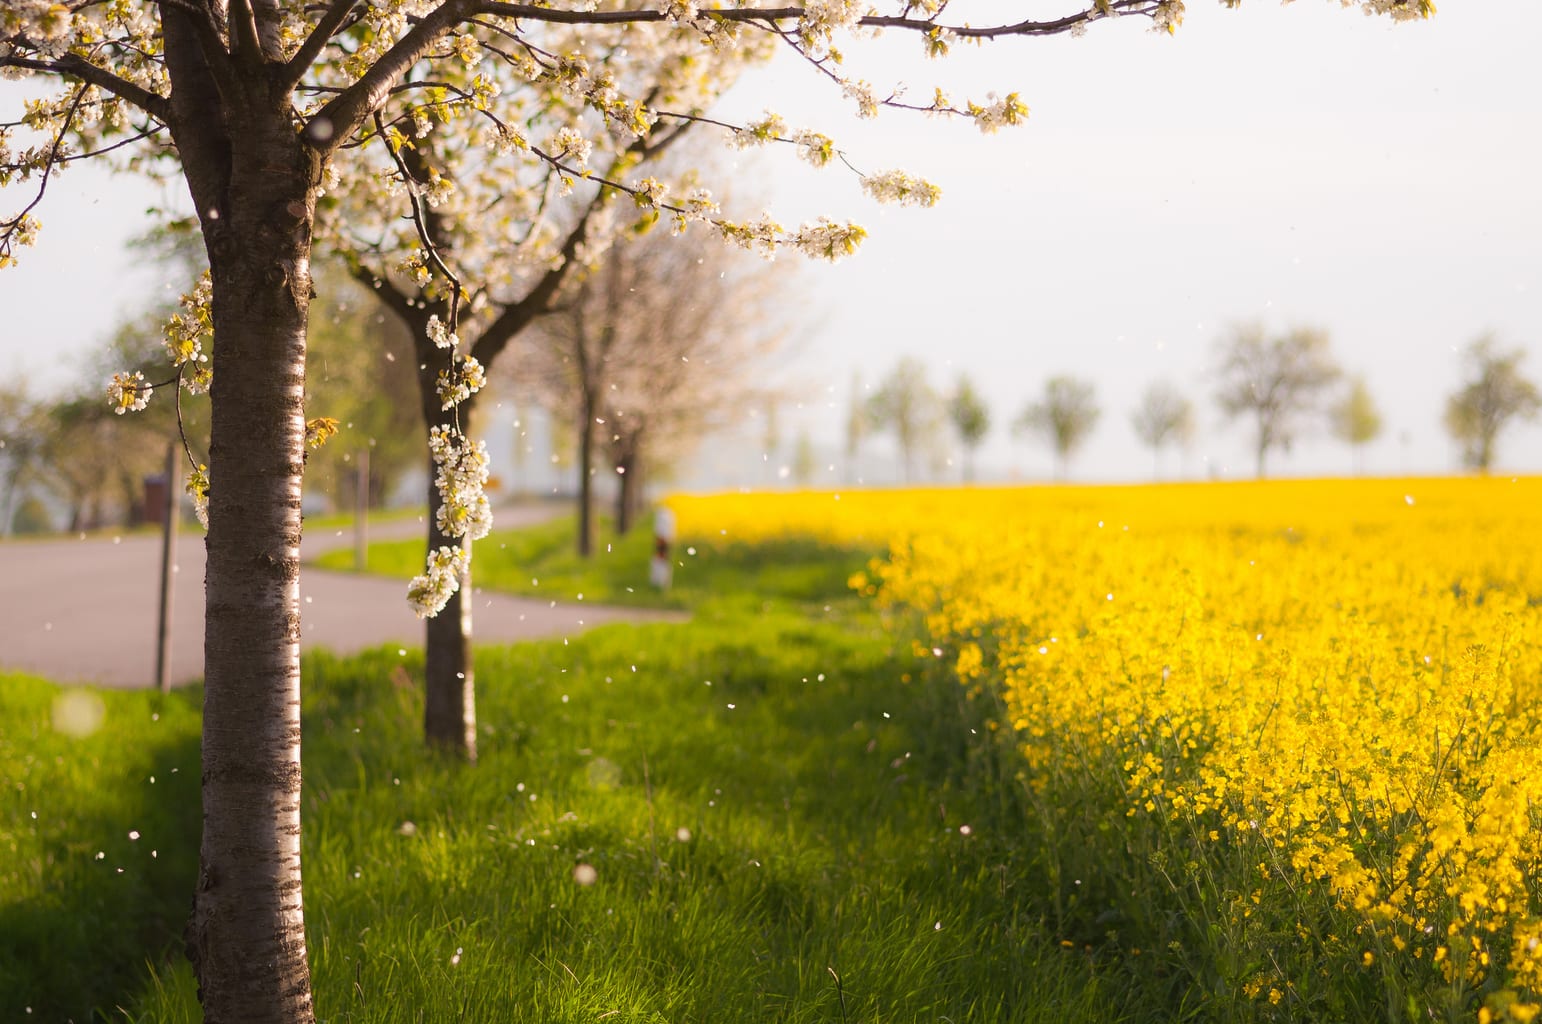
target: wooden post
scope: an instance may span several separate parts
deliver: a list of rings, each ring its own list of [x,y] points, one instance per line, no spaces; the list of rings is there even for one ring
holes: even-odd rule
[[[175,567],[177,530],[179,518],[179,443],[174,441],[168,445],[165,468],[165,506],[163,510],[163,542],[161,563],[156,662],[156,682],[160,693],[170,693],[170,659],[173,575]]]
[[[671,549],[676,533],[675,516],[669,507],[661,507],[656,510],[654,519],[655,531],[655,541],[654,554],[650,564],[650,580],[653,586],[660,590],[667,590],[671,587],[673,566]]]
[[[355,544],[355,567],[358,572],[364,572],[367,567],[369,476],[369,451],[366,447],[360,451],[357,459],[356,474],[356,491],[354,536]]]

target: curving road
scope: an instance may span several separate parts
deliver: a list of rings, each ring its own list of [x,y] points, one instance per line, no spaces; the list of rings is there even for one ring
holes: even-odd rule
[[[153,686],[161,536],[139,535],[0,542],[0,670],[21,670],[63,683],[86,683],[124,688]],[[404,581],[328,571],[306,564],[301,573],[302,643],[345,654],[386,643],[421,646],[423,626],[406,603]],[[605,622],[684,618],[680,614],[516,597],[476,590],[472,614],[478,642],[499,643],[567,635]],[[201,534],[185,533],[179,537],[173,590],[171,680],[181,685],[202,676],[204,548]],[[550,505],[503,508],[495,515],[499,528],[530,525],[558,514]],[[306,535],[303,556],[311,558],[330,548],[353,546],[351,528],[326,535]],[[418,519],[370,524],[371,540],[420,536],[423,528]]]

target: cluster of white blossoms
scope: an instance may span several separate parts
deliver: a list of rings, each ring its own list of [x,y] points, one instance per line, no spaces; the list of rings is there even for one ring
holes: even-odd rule
[[[593,144],[586,136],[571,126],[565,126],[558,129],[552,137],[550,144],[554,159],[560,159],[565,156],[571,157],[582,170],[592,154]]]
[[[859,118],[867,119],[876,118],[879,108],[879,101],[872,85],[866,81],[854,79],[849,79],[842,82],[843,95],[857,102]]]
[[[968,115],[972,117],[982,133],[991,134],[1005,126],[1015,126],[1025,122],[1029,114],[1029,108],[1019,100],[1018,93],[1012,93],[1004,98],[999,99],[992,93],[987,97],[990,102],[983,106],[970,102],[967,109]]]
[[[145,408],[148,404],[152,389],[140,371],[115,373],[107,386],[106,391],[109,402],[115,413],[121,415],[126,412],[136,412]]]
[[[825,167],[836,155],[833,138],[806,129],[797,131],[792,137],[792,141],[799,147],[799,156],[815,167]]]
[[[470,561],[469,553],[462,547],[442,546],[428,556],[426,573],[414,578],[409,584],[408,599],[419,618],[431,617],[441,611],[460,586],[460,582],[469,567]]]
[[[203,528],[207,530],[209,526],[209,489],[210,485],[207,464],[198,463],[190,474],[183,488],[193,501],[195,514]]]
[[[452,368],[439,371],[436,383],[437,394],[442,403],[442,410],[447,411],[465,400],[485,386],[486,378],[484,369],[474,357],[468,355],[458,360]]]
[[[841,224],[822,217],[812,224],[805,224],[786,238],[786,242],[805,255],[825,259],[834,263],[844,256],[854,254],[861,242],[866,236],[866,230],[859,225],[849,222]]]
[[[485,443],[470,441],[458,428],[434,426],[430,431],[429,447],[436,469],[435,486],[441,499],[436,514],[436,525],[442,534],[469,542],[487,536],[492,524],[490,503],[485,493],[489,464]],[[414,578],[409,584],[408,599],[419,618],[437,615],[459,588],[470,561],[469,547],[464,543],[454,547],[442,546],[428,556],[425,573]]]
[[[212,345],[213,331],[212,308],[212,281],[209,273],[205,271],[192,291],[181,296],[180,303],[182,310],[171,317],[163,327],[163,343],[174,365],[178,368],[180,385],[192,394],[206,394],[212,382],[212,376],[206,342]]]
[[[798,35],[804,46],[815,55],[829,51],[829,45],[835,33],[852,30],[870,9],[865,0],[806,0],[798,28]]]
[[[786,121],[778,114],[766,109],[763,119],[748,122],[743,126],[735,131],[732,140],[734,146],[741,149],[764,145],[787,138],[788,128]]]
[[[1152,31],[1163,32],[1173,34],[1182,23],[1185,10],[1184,0],[1166,0],[1151,13]]]
[[[659,9],[667,17],[674,21],[685,22],[694,22],[699,15],[698,5],[692,0],[665,0]]]
[[[449,331],[448,326],[434,313],[429,318],[426,327],[426,336],[440,349],[455,349],[459,344],[459,338],[457,334]]]
[[[862,177],[861,186],[868,195],[880,202],[896,202],[904,206],[932,207],[942,195],[938,186],[899,170],[894,170]]]
[[[431,427],[428,446],[436,470],[434,484],[440,501],[435,513],[436,528],[446,537],[460,539],[459,546],[442,546],[428,555],[425,573],[414,578],[407,589],[409,602],[420,619],[437,615],[458,590],[470,564],[470,542],[485,537],[492,527],[491,504],[484,490],[489,477],[489,459],[484,441],[472,442],[457,425]],[[438,373],[437,390],[444,411],[450,411],[486,385],[485,370],[473,356],[459,354],[460,338],[438,315],[431,315],[426,325],[426,335],[438,349],[450,351],[450,365]]]

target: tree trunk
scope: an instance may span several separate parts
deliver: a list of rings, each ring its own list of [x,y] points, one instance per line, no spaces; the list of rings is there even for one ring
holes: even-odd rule
[[[477,758],[471,586],[470,566],[461,578],[461,586],[438,615],[425,620],[425,737],[428,745],[473,763]],[[437,390],[438,370],[448,368],[451,354],[426,343],[426,315],[424,324],[413,327],[419,337],[419,379],[421,408],[425,424],[425,438],[433,426],[450,427],[457,425],[469,437],[476,397],[463,400],[454,410],[444,411]],[[438,512],[443,503],[434,481],[437,468],[430,457],[428,488],[428,551],[444,546],[470,548],[470,539],[445,536],[438,524]]]
[[[635,518],[639,480],[639,466],[635,448],[627,448],[618,460],[618,476],[616,498],[614,530],[618,536],[625,536],[632,527]]]
[[[211,404],[209,532],[207,538],[205,669],[202,750],[203,827],[200,870],[188,938],[207,1022],[313,1022],[301,895],[300,800],[299,556],[304,435],[304,368],[310,281],[309,258],[319,160],[296,136],[287,104],[266,107],[258,94],[226,99],[233,111],[223,126],[186,123],[177,137],[203,227],[212,270],[215,334]],[[216,130],[228,131],[229,148],[213,163],[198,152]]]
[[[581,398],[582,408],[582,418],[579,435],[578,469],[579,473],[577,550],[580,557],[588,559],[592,555],[594,542],[592,465],[594,444],[594,422],[597,402],[590,388],[584,384]]]

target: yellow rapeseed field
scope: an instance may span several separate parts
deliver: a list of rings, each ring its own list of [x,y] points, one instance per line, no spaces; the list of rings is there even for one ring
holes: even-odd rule
[[[1248,482],[1244,483],[746,495],[672,499],[683,535],[750,542],[784,533],[889,550],[856,585],[920,616],[926,645],[942,652],[964,684],[1001,701],[1034,799],[1065,802],[1086,796],[1089,775],[1120,804],[1121,848],[1166,866],[1175,835],[1190,845],[1162,874],[1181,897],[1205,892],[1222,933],[1242,936],[1258,914],[1284,919],[1316,956],[1292,965],[1266,955],[1235,966],[1229,982],[1264,1013],[1301,1014],[1310,973],[1372,977],[1388,1017],[1529,1021],[1542,998],[1542,554],[1542,478]],[[1322,921],[1303,910],[1314,898],[1327,910]]]

